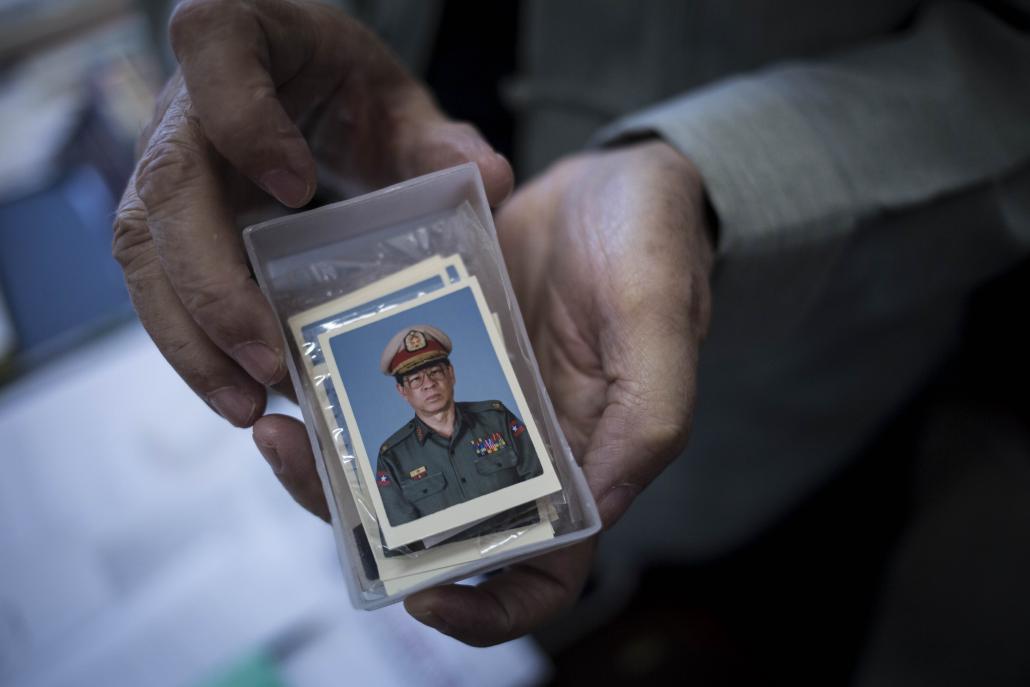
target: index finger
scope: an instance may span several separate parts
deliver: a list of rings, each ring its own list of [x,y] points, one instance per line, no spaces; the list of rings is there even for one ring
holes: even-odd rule
[[[177,7],[170,23],[170,38],[194,107],[209,141],[239,171],[289,207],[300,207],[308,201],[315,190],[316,165],[305,140],[281,101],[276,88],[294,76],[310,58],[317,42],[310,16],[311,8],[303,9],[292,3],[259,1],[243,3],[232,0],[188,0]]]
[[[211,341],[241,366],[258,382],[268,385],[278,382],[285,374],[282,339],[275,315],[251,277],[238,227],[226,202],[223,183],[217,172],[218,160],[190,113],[189,97],[183,92],[170,105],[143,155],[136,175],[136,190],[146,209],[147,220],[155,248],[166,275],[183,305]]]

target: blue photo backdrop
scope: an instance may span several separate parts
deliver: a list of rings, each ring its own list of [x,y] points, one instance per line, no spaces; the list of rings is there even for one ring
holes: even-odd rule
[[[439,328],[451,338],[453,347],[450,357],[456,376],[455,399],[461,401],[497,400],[521,417],[523,411],[517,405],[494,350],[470,287],[465,287],[427,303],[331,338],[329,344],[353,410],[363,442],[374,470],[379,449],[384,441],[414,417],[414,412],[398,392],[393,377],[383,374],[379,368],[380,358],[386,345],[399,330],[415,325],[428,324]]]

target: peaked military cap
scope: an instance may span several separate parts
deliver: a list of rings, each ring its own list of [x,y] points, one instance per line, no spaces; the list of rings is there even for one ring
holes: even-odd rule
[[[380,362],[380,370],[387,375],[403,374],[426,363],[447,358],[452,350],[451,340],[443,331],[430,325],[413,325],[398,331],[390,340],[382,354]]]

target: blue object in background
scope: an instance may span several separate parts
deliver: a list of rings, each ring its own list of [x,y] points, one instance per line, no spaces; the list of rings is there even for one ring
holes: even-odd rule
[[[129,315],[131,308],[120,269],[111,256],[112,219],[114,212],[114,200],[100,175],[93,167],[81,166],[70,170],[55,184],[39,192],[0,204],[0,282],[16,331],[20,352],[31,354],[42,349],[50,351],[118,318]]]

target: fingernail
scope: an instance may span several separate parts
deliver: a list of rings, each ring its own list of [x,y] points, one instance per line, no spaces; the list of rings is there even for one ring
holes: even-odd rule
[[[438,615],[431,611],[409,612],[410,615],[419,622],[432,628],[444,634],[451,635],[454,633],[454,629]]]
[[[259,451],[268,463],[274,472],[278,474],[282,468],[282,461],[275,447],[269,444],[262,443],[255,438],[255,443]]]
[[[310,194],[310,187],[301,177],[286,169],[278,169],[267,172],[258,180],[263,189],[272,195],[285,205],[292,207],[298,207],[306,203]]]
[[[263,342],[249,342],[238,347],[235,351],[235,357],[239,362],[254,379],[264,384],[269,385],[276,383],[282,378],[284,370],[279,355]]]
[[[232,387],[225,387],[212,392],[207,399],[210,405],[224,418],[236,426],[243,427],[248,425],[254,412],[256,405],[255,401]]]

